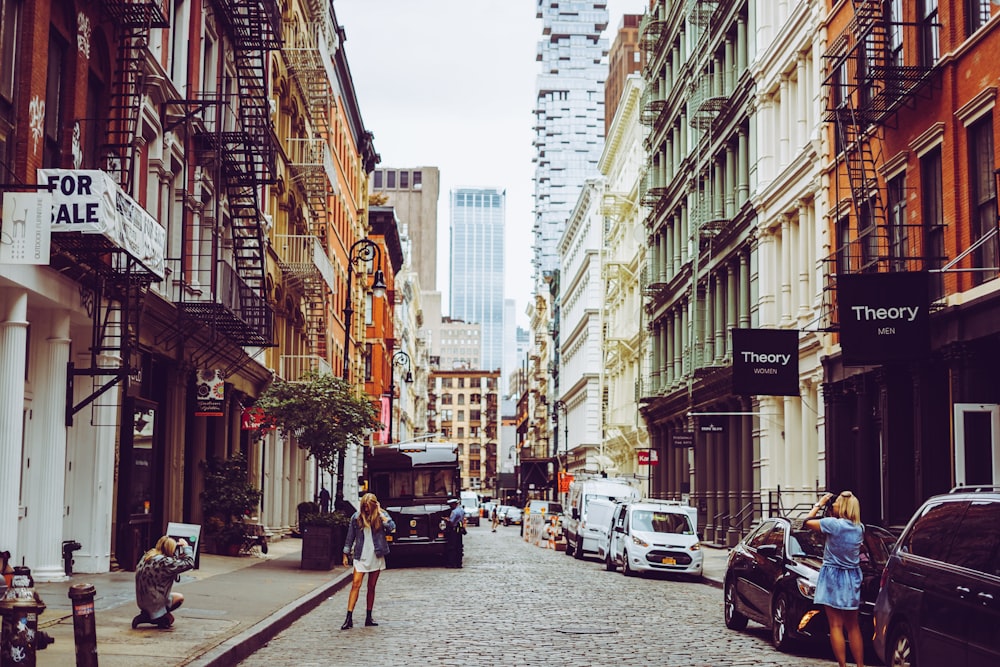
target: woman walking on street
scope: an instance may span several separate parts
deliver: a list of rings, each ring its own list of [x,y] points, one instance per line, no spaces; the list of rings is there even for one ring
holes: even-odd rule
[[[835,496],[827,492],[806,517],[805,525],[808,529],[824,533],[826,537],[823,561],[817,580],[814,602],[824,606],[828,622],[831,646],[840,667],[846,667],[845,634],[857,667],[864,667],[863,642],[858,621],[862,575],[860,567],[860,549],[863,537],[863,527],[860,522],[860,503],[851,491],[843,491],[833,504],[831,515],[820,519],[813,518]]]
[[[365,626],[378,626],[372,616],[376,585],[381,571],[386,568],[385,557],[390,552],[385,533],[395,532],[395,524],[389,515],[381,507],[375,495],[367,492],[360,500],[360,508],[351,518],[345,543],[343,561],[344,567],[349,565],[348,556],[352,556],[354,569],[352,587],[349,595],[346,619],[341,628],[345,630],[353,627],[353,610],[357,602],[364,575],[368,574]]]

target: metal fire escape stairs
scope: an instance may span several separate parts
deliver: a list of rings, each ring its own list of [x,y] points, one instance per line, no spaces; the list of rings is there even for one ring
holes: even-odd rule
[[[288,247],[298,249],[298,258],[295,252],[282,254],[281,268],[289,285],[299,288],[305,297],[305,333],[312,355],[326,360],[328,351],[328,314],[335,283],[334,270],[328,255],[329,200],[336,195],[336,174],[329,142],[331,138],[329,109],[333,95],[325,62],[340,45],[328,12],[321,4],[311,9],[311,20],[305,23],[286,24],[285,34],[286,42],[282,51],[288,71],[300,91],[310,122],[304,138],[287,138],[288,157],[293,175],[292,180],[302,191],[308,219],[308,235],[281,239]]]
[[[837,160],[844,170],[836,169],[834,206],[843,209],[840,179],[846,176],[849,195],[849,216],[855,232],[845,244],[838,238],[836,251],[827,258],[823,321],[826,329],[837,329],[835,293],[837,273],[886,272],[915,257],[910,256],[893,257],[886,201],[878,180],[878,170],[883,161],[883,134],[885,127],[900,108],[914,102],[915,95],[929,79],[936,65],[936,59],[917,64],[926,57],[915,52],[931,32],[940,30],[940,23],[907,23],[891,15],[891,5],[877,0],[852,0],[853,17],[842,33],[833,40],[824,55],[828,67],[824,87],[828,90],[825,121],[834,124]]]
[[[236,90],[225,90],[226,97],[216,107],[214,128],[196,135],[199,142],[215,156],[218,175],[227,205],[229,234],[219,248],[210,248],[211,256],[203,258],[214,265],[210,278],[202,287],[211,289],[210,299],[193,298],[179,303],[184,314],[208,325],[231,342],[241,346],[267,347],[273,345],[273,316],[267,301],[264,224],[260,201],[260,187],[276,182],[276,142],[273,131],[268,93],[268,52],[282,47],[280,13],[275,0],[217,0],[214,4],[231,46]],[[189,234],[186,242],[193,245],[198,241]]]
[[[707,349],[707,339],[699,339],[703,331],[707,305],[706,298],[710,289],[710,276],[705,276],[705,297],[701,296],[699,266],[706,241],[710,252],[712,240],[728,225],[724,210],[716,211],[714,189],[722,186],[713,180],[713,127],[727,100],[723,90],[723,73],[718,63],[713,61],[709,40],[713,38],[712,21],[719,3],[710,1],[687,0],[687,12],[689,24],[696,26],[701,30],[688,63],[692,66],[691,93],[689,100],[689,125],[703,134],[695,142],[693,171],[690,182],[692,207],[689,213],[689,222],[693,237],[691,252],[690,321],[694,323],[695,333],[693,343],[690,347],[690,365],[687,375],[689,396],[692,400],[696,380],[700,375],[698,371],[712,366],[712,352]]]
[[[59,249],[75,259],[81,296],[92,319],[89,368],[78,368],[71,362],[68,366],[66,425],[71,427],[75,415],[121,382],[127,394],[129,383],[142,380],[137,352],[139,324],[144,300],[151,283],[160,279],[121,248],[107,241],[100,235],[60,234],[53,242]],[[126,194],[131,194],[133,168],[136,151],[136,136],[143,99],[143,82],[151,29],[169,27],[168,15],[161,1],[104,0],[104,8],[120,29],[117,63],[109,108],[108,128],[102,148],[106,171]],[[82,376],[91,377],[90,394],[79,402],[75,402],[75,380]],[[91,423],[97,425],[97,410],[91,409]]]

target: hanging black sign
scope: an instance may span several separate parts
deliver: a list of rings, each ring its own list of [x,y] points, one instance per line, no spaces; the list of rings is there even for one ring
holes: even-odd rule
[[[837,279],[838,314],[843,363],[847,365],[863,365],[914,360],[926,357],[930,347],[928,277],[927,272],[898,272],[892,273],[839,275]]]
[[[733,379],[733,393],[741,395],[799,396],[798,370],[798,330],[758,329],[732,329],[733,351],[732,375]]]

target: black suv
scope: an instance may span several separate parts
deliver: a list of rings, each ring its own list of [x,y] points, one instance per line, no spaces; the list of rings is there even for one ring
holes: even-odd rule
[[[883,574],[875,611],[876,627],[874,646],[877,654],[890,666],[930,665],[973,666],[1000,665],[1000,486],[958,487],[949,493],[935,496],[926,501],[913,516],[893,549]]]

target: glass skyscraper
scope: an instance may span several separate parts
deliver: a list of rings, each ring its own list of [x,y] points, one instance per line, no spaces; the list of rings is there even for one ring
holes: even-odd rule
[[[598,165],[604,146],[604,84],[608,75],[608,42],[602,35],[610,18],[605,0],[537,0],[537,14],[543,21],[543,36],[538,45],[538,59],[543,64],[537,79],[535,137],[535,210],[533,271],[536,293],[545,274],[559,269],[558,243],[586,179],[600,176]]]
[[[457,188],[450,191],[450,318],[481,325],[481,370],[500,370],[503,363],[504,280],[504,238],[506,191],[496,188]]]

